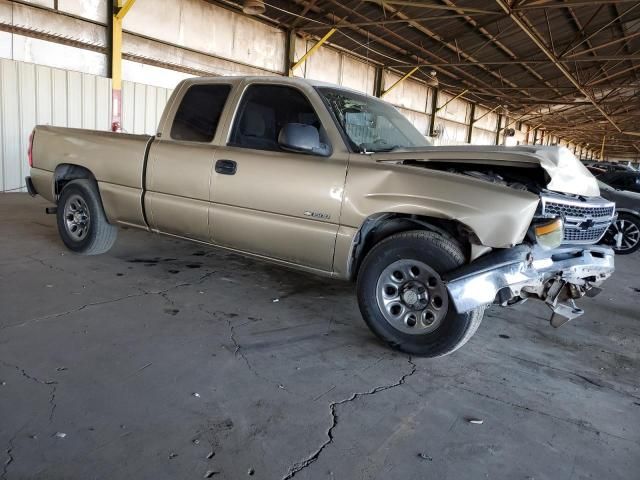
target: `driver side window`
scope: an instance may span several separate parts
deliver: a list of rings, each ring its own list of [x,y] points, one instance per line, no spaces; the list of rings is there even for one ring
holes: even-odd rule
[[[230,138],[229,145],[243,148],[272,151],[283,151],[278,142],[280,132],[284,126],[290,123],[298,123],[312,126],[318,130],[321,142],[328,143],[326,132],[322,126],[318,117],[308,99],[298,90],[289,86],[256,84],[248,87],[245,92],[238,110]]]

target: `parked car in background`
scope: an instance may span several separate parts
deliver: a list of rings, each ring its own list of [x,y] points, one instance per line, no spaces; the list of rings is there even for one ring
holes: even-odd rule
[[[598,167],[597,166],[592,164],[593,165],[587,165],[586,167],[592,174],[593,175],[597,177],[601,175],[605,174],[609,171],[608,170]]]
[[[593,161],[583,161],[582,163],[589,169],[593,168],[601,170],[608,173],[617,172],[627,172],[629,171],[634,172],[638,170],[629,163],[625,164],[626,163],[603,162]]]
[[[608,230],[603,239],[603,243],[613,248],[616,253],[621,255],[630,254],[640,249],[640,193],[618,190],[599,180],[601,196],[606,199],[616,203],[617,218]]]
[[[611,172],[598,176],[598,179],[602,182],[615,189],[640,193],[640,172],[628,170],[630,171],[621,171]]]

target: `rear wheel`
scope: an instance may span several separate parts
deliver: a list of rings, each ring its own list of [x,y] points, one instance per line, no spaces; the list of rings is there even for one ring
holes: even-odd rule
[[[453,352],[466,343],[476,331],[483,317],[484,307],[462,314],[456,313],[441,275],[454,269],[464,263],[464,256],[459,246],[436,233],[427,231],[410,231],[392,235],[375,246],[364,259],[358,278],[358,302],[365,322],[376,335],[392,347],[407,353],[430,357],[442,356]]]
[[[102,205],[95,183],[89,180],[82,179],[72,181],[65,185],[59,199],[57,211],[57,223],[60,236],[66,246],[74,252],[87,255],[95,255],[104,253],[111,248],[117,238],[117,227],[108,223]]]
[[[636,252],[640,247],[640,217],[623,212],[620,212],[616,220],[610,227],[605,236],[605,243],[611,246],[616,253],[620,255],[630,254]]]

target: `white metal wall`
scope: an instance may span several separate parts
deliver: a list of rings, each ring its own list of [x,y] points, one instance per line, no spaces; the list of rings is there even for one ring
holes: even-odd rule
[[[124,132],[129,133],[153,135],[157,134],[157,127],[165,106],[171,94],[171,90],[154,86],[130,82],[123,82],[122,97],[123,101],[122,120],[122,128]]]
[[[103,77],[58,69],[0,58],[0,191],[24,191],[24,177],[28,175],[28,166],[26,153],[29,134],[36,124],[103,130],[108,130],[111,122],[111,80]],[[126,82],[123,86],[123,128],[129,133],[154,134],[162,111],[171,91],[164,88]]]

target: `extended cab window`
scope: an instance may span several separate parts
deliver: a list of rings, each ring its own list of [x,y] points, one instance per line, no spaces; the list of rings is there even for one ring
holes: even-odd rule
[[[221,114],[228,96],[231,89],[231,85],[215,84],[192,85],[185,94],[175,116],[171,130],[171,137],[176,140],[200,142],[211,142],[214,138]]]
[[[322,126],[318,117],[308,99],[297,89],[285,86],[273,85],[251,85],[247,89],[240,104],[232,132],[229,144],[233,146],[253,149],[277,151],[281,150],[278,141],[280,130],[289,123],[299,123],[315,127],[319,132],[321,142],[328,143],[325,130]]]

